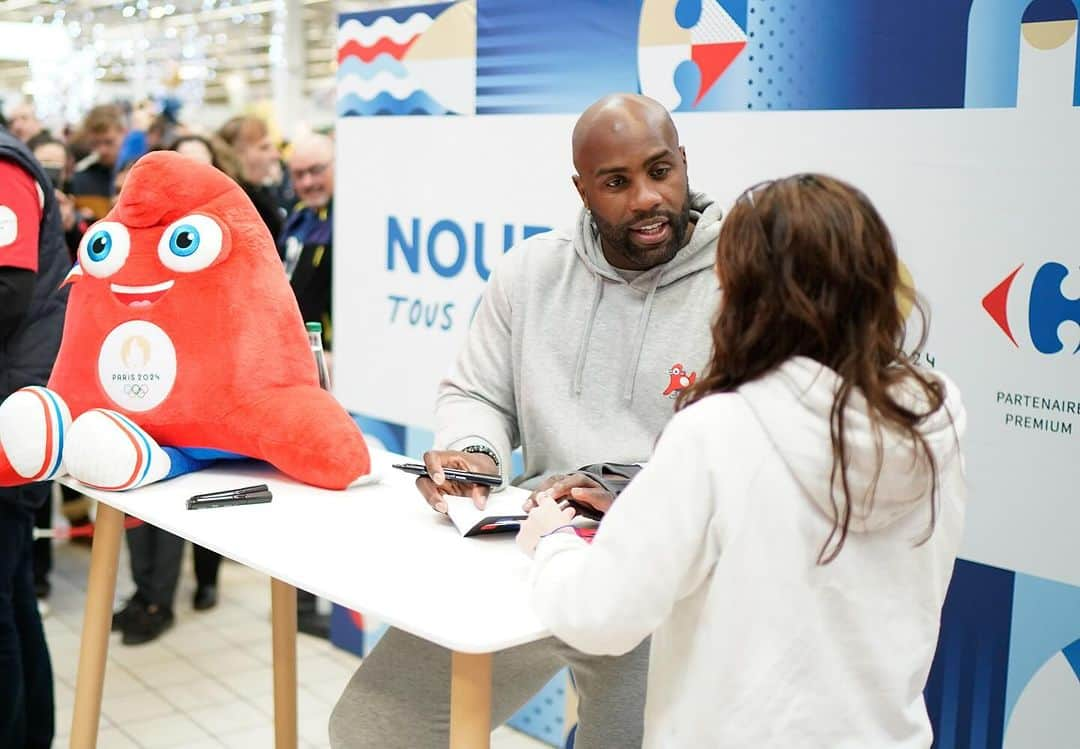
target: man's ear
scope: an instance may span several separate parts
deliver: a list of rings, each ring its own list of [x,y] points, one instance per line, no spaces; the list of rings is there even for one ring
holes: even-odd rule
[[[589,206],[587,196],[583,185],[579,175],[576,174],[572,176],[572,181],[586,210],[589,210]]]
[[[687,164],[687,160],[686,156],[685,147],[681,145],[679,147],[679,151],[682,156],[683,161],[685,167]]]

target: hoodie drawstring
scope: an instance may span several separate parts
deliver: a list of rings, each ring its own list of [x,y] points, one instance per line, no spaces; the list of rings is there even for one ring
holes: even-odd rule
[[[599,274],[594,274],[595,283],[593,300],[582,338],[579,347],[572,388],[572,395],[576,397],[581,393],[583,386],[583,376],[588,346],[596,316],[603,293],[603,280]]]
[[[626,385],[623,396],[626,401],[632,400],[638,367],[644,344],[645,337],[653,306],[653,302],[663,274],[657,273],[646,297],[638,323],[633,346],[634,353],[626,375]]]

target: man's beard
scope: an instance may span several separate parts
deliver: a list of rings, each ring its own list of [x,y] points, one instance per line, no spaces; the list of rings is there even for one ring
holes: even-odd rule
[[[652,211],[635,214],[631,220],[618,224],[610,224],[597,215],[593,214],[595,225],[604,243],[613,250],[619,251],[627,258],[644,260],[659,257],[665,258],[659,262],[666,262],[675,256],[685,243],[690,221],[690,196],[688,191],[681,211],[677,213],[668,211]],[[671,229],[671,235],[668,241],[662,245],[652,246],[641,246],[633,242],[631,227],[648,219],[666,219]]]

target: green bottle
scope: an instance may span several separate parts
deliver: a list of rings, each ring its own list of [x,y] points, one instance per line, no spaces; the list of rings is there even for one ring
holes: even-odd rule
[[[332,391],[329,373],[322,344],[322,326],[320,322],[306,322],[306,328],[310,345],[316,362],[318,373],[320,387],[328,391]]]

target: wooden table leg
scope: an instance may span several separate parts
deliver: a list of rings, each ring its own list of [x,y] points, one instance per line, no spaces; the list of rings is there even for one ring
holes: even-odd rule
[[[452,659],[450,729],[450,749],[484,749],[490,746],[492,692],[492,654],[467,654],[453,651]]]
[[[297,710],[297,659],[296,655],[297,609],[296,588],[275,578],[271,578],[273,661],[275,741],[275,749],[297,749],[298,741]]]
[[[95,749],[101,712],[102,696],[120,546],[123,527],[123,513],[99,501],[97,508],[78,667],[70,746],[74,749]]]

